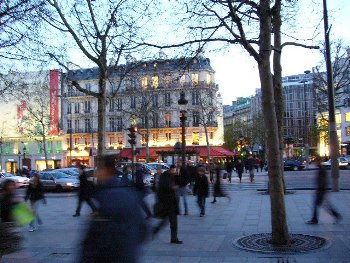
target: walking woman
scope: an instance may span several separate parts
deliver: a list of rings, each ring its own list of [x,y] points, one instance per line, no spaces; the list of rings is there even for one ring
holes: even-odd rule
[[[0,215],[1,219],[0,226],[0,255],[14,252],[20,248],[20,243],[21,239],[19,235],[15,230],[14,226],[15,224],[15,220],[12,216],[12,212],[15,205],[21,201],[16,197],[16,185],[14,181],[8,180],[3,183],[3,191],[0,202],[0,207],[1,211]]]
[[[230,197],[222,191],[221,186],[221,177],[220,175],[221,171],[219,163],[215,163],[215,169],[216,179],[214,185],[214,189],[213,196],[214,198],[212,202],[210,203],[215,203],[216,201],[216,197],[226,197],[230,199]]]
[[[30,224],[29,232],[33,232],[36,228],[35,225],[35,221],[37,221],[37,224],[40,225],[42,224],[42,221],[40,217],[39,218],[38,209],[39,205],[38,201],[42,201],[46,205],[46,201],[44,193],[44,188],[37,173],[34,173],[32,182],[29,185],[26,192],[25,201],[30,200],[30,202],[31,208],[35,216],[35,217]]]

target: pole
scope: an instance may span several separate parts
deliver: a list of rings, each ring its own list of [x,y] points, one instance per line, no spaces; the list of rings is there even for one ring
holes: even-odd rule
[[[308,169],[309,167],[309,142],[308,137],[309,139],[308,132],[308,111],[307,107],[306,88],[306,81],[303,82],[304,103],[304,147],[305,153],[304,151],[306,162],[306,167],[304,168]]]
[[[328,24],[328,20],[327,1],[323,0],[323,7],[324,25],[325,41],[326,57],[327,79],[328,96],[329,126],[329,146],[331,162],[332,189],[333,191],[338,192],[339,190],[339,165],[338,161],[339,149],[339,144],[337,135],[335,115],[334,91],[333,84],[333,79],[331,59],[330,42],[329,38],[330,30]]]
[[[185,132],[185,122],[187,118],[186,117],[186,112],[182,110],[180,119],[181,121],[182,131],[181,136],[182,134],[182,145],[181,143],[182,151],[182,167],[185,167],[186,165],[186,159],[185,161],[186,153],[186,147]]]

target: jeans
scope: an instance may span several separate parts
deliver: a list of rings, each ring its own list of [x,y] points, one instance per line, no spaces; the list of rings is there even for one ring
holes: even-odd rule
[[[181,196],[183,197],[183,201],[184,205],[185,213],[188,213],[188,208],[187,199],[188,191],[187,186],[182,186],[184,187],[180,187],[178,193],[181,198]]]
[[[38,208],[39,206],[38,201],[32,201],[30,202],[31,208],[32,210],[35,216],[35,217],[30,223],[30,227],[34,228],[35,226],[35,222],[36,220],[38,224],[42,224],[41,218],[39,216],[38,212]]]
[[[206,197],[204,196],[198,195],[197,198],[197,202],[200,209],[200,213],[203,215],[205,215],[205,209]]]

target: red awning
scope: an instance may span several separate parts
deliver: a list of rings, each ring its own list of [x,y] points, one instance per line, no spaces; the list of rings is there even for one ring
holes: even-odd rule
[[[228,150],[221,146],[210,146],[210,153],[211,157],[223,158],[226,157],[233,157],[237,154],[233,152]],[[152,158],[156,158],[159,156],[160,152],[170,152],[174,151],[174,147],[150,147],[149,150],[151,159]],[[187,146],[185,151],[196,151],[198,152],[200,157],[205,158],[208,156],[207,146]],[[132,158],[131,149],[123,149],[118,155],[119,158],[125,158],[130,159]],[[139,153],[138,153],[137,157],[140,158],[145,158],[146,156],[146,148],[138,148]]]

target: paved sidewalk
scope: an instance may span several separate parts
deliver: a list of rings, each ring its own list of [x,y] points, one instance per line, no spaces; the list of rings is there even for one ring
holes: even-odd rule
[[[314,252],[288,255],[255,253],[242,250],[232,245],[232,240],[245,235],[270,232],[270,197],[253,190],[231,191],[231,202],[225,198],[219,198],[216,204],[210,204],[211,198],[207,198],[207,215],[199,218],[199,211],[193,196],[189,197],[190,216],[179,216],[179,238],[185,243],[181,245],[169,244],[170,230],[168,225],[154,240],[150,240],[144,245],[141,263],[159,262],[163,263],[178,262],[202,263],[206,262],[259,263],[309,263],[313,262],[328,263],[350,263],[350,191],[344,191],[337,193],[331,193],[331,199],[343,216],[343,220],[338,224],[333,224],[333,219],[322,210],[320,214],[320,225],[308,225],[304,223],[310,218],[312,207],[313,191],[297,191],[293,194],[286,195],[286,201],[289,231],[295,233],[322,236],[331,242],[328,248]],[[65,198],[49,197],[47,206],[41,207],[41,214],[45,224],[37,231],[29,234],[28,229],[23,229],[24,242],[22,251],[4,256],[0,263],[19,262],[47,263],[56,262],[77,262],[81,238],[89,218],[89,211],[87,205],[83,206],[82,216],[78,218],[72,218],[76,204],[76,197],[69,196]],[[151,194],[147,199],[151,203],[155,198]],[[152,219],[152,224],[156,223],[156,219]]]

